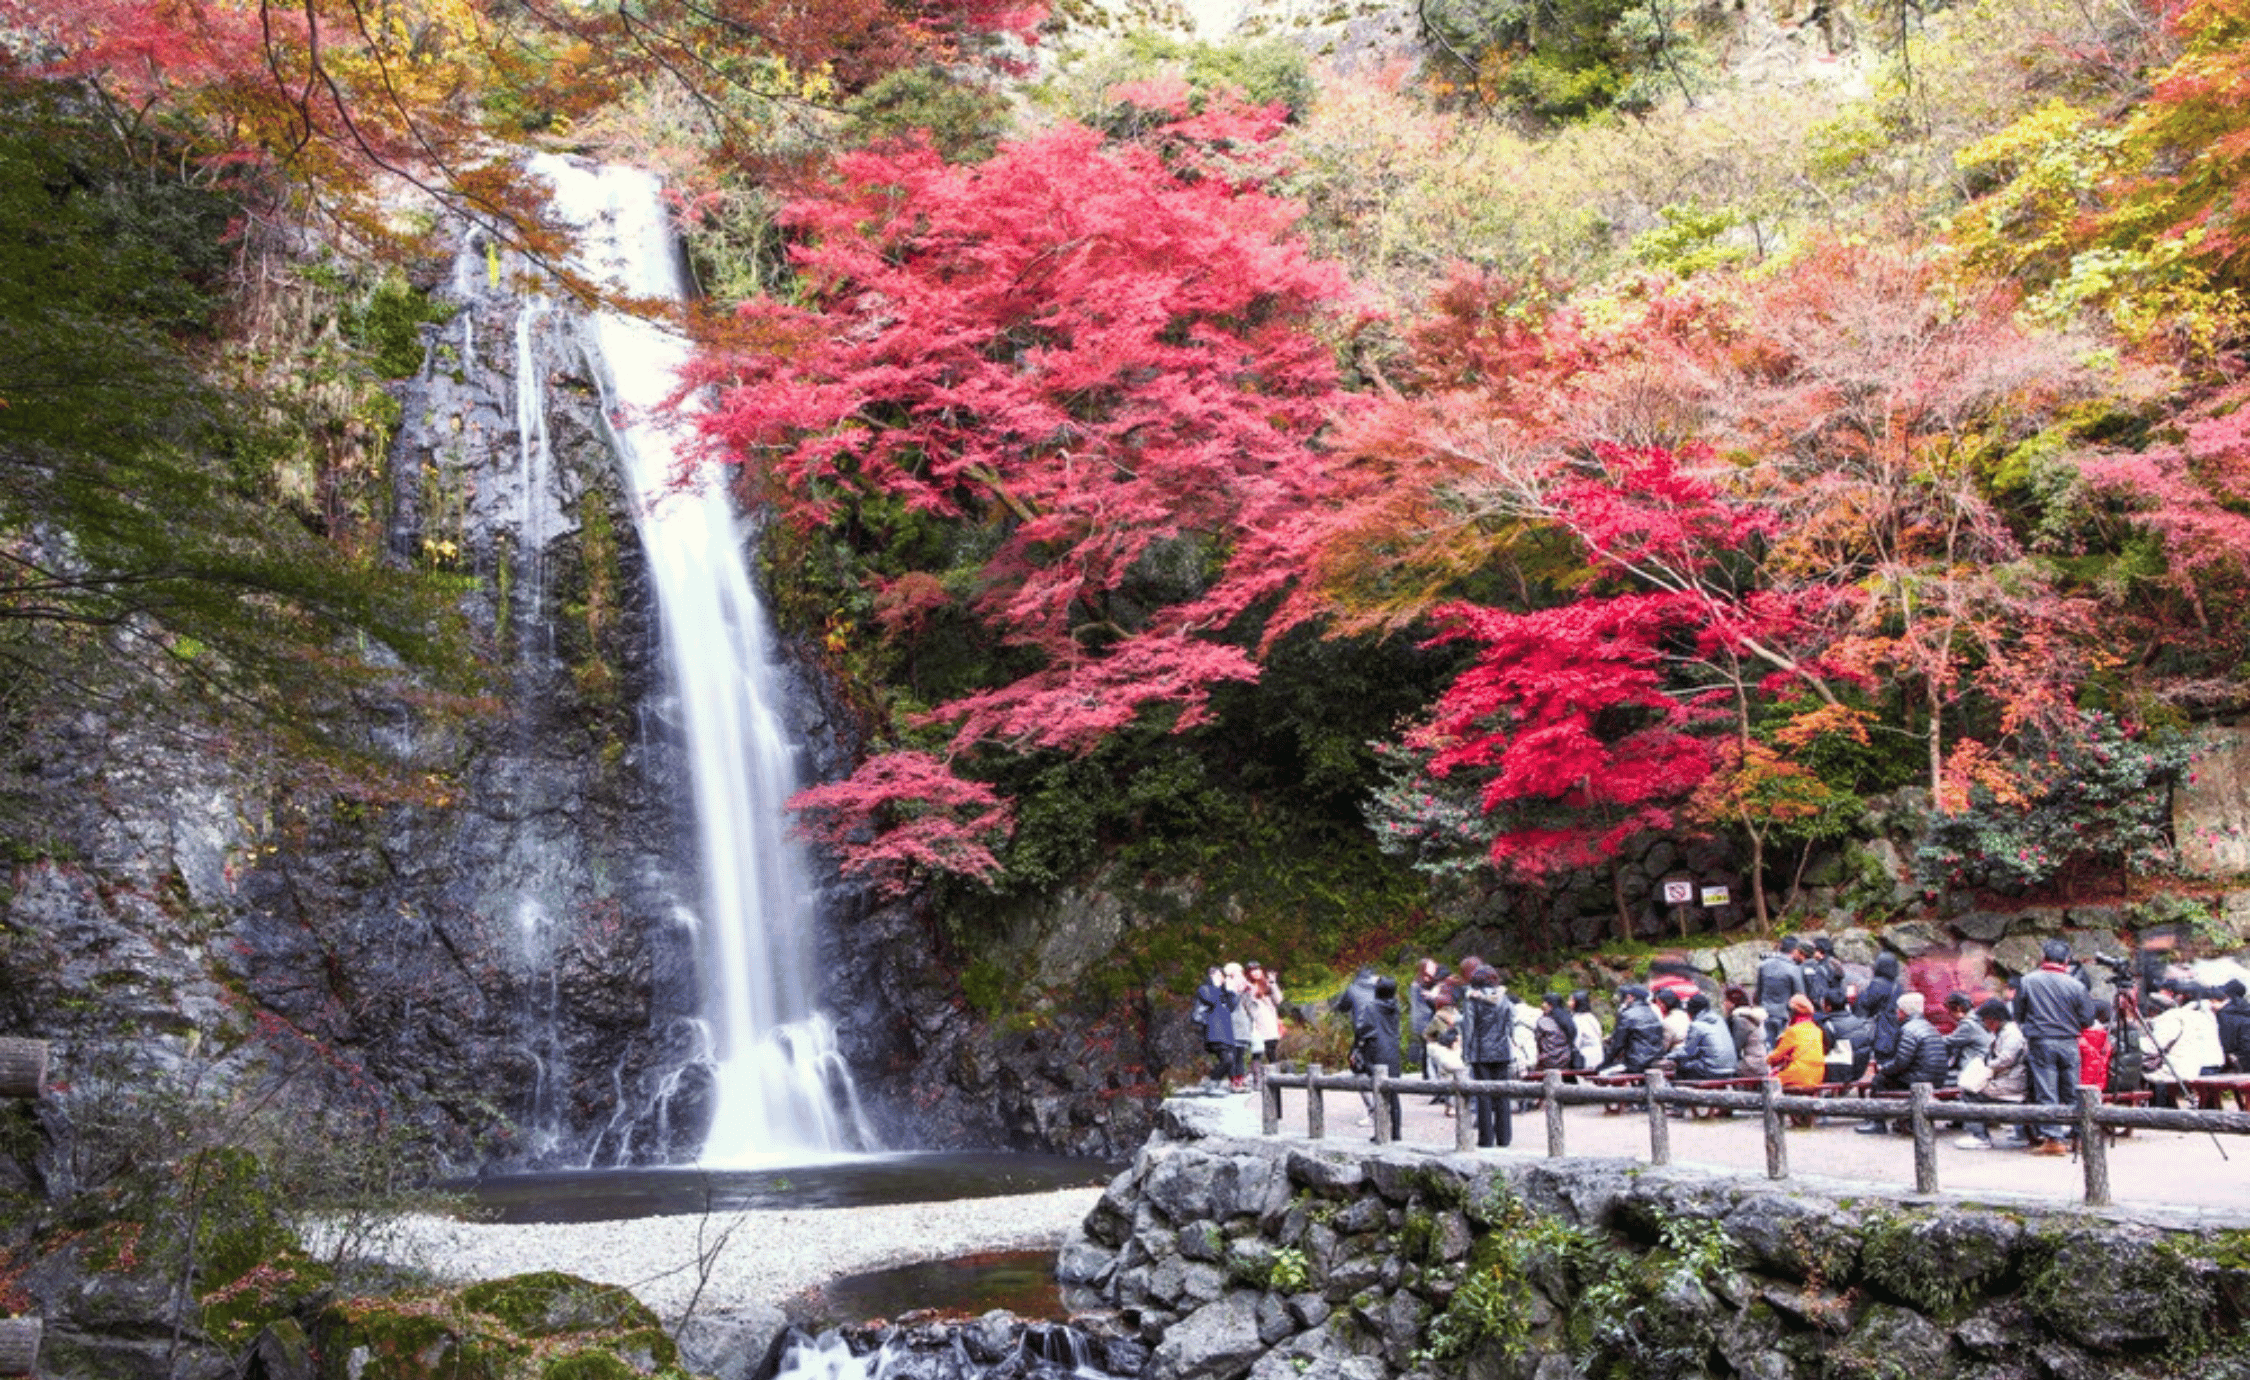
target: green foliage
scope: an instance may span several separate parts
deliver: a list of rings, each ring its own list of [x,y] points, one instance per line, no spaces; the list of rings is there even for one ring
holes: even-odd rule
[[[1011,126],[1011,113],[1006,99],[991,87],[932,68],[919,68],[889,74],[849,102],[845,138],[855,144],[922,135],[950,162],[979,162],[989,157]]]
[[[1284,1247],[1273,1252],[1267,1276],[1266,1287],[1282,1293],[1296,1293],[1306,1289],[1311,1279],[1308,1261],[1303,1250],[1293,1247]]]
[[[386,379],[404,379],[418,371],[425,355],[420,327],[449,320],[453,311],[413,286],[396,270],[382,275],[360,301],[344,314],[341,324],[345,337],[367,350],[378,375]]]
[[[0,548],[12,573],[0,595],[0,698],[18,718],[0,725],[0,743],[19,731],[23,713],[92,702],[161,722],[176,710],[205,709],[302,752],[313,775],[324,762],[365,783],[377,778],[371,757],[354,753],[367,718],[341,708],[346,695],[393,680],[398,660],[435,675],[446,690],[472,689],[475,677],[458,617],[422,581],[319,539],[307,526],[329,526],[333,515],[316,505],[298,506],[288,475],[316,476],[326,462],[312,433],[359,425],[379,437],[387,416],[371,403],[313,426],[282,411],[283,398],[245,400],[198,372],[211,306],[225,287],[222,233],[235,206],[190,178],[128,162],[103,130],[44,92],[7,84],[0,100],[0,501]],[[13,811],[36,818],[38,801],[19,797]],[[11,773],[11,791],[32,786],[30,777]]]
[[[1879,1210],[1867,1211],[1862,1218],[1861,1269],[1870,1283],[1917,1310],[1941,1321],[1955,1317],[1963,1306],[1978,1295],[1981,1286],[2008,1266],[2005,1254],[1989,1254],[1980,1261],[1954,1260],[1921,1239],[1919,1230],[1928,1219],[1925,1214]]]
[[[1036,94],[1064,116],[1097,127],[1110,127],[1119,110],[1107,93],[1115,86],[1173,76],[1186,82],[1197,102],[1218,91],[1233,91],[1255,106],[1280,105],[1291,120],[1301,119],[1314,100],[1315,86],[1305,54],[1299,46],[1279,38],[1214,43],[1186,39],[1150,30],[1135,30],[1117,42],[1075,60]]]
[[[1738,208],[1727,207],[1705,210],[1691,206],[1669,205],[1658,211],[1663,224],[1634,238],[1629,254],[1641,264],[1683,277],[1712,268],[1741,263],[1750,257],[1751,247],[1729,237],[1744,224],[1745,216]]]
[[[971,962],[962,972],[960,980],[964,995],[975,1013],[988,1020],[997,1018],[1007,1010],[1018,986],[1004,966],[988,958],[981,958]]]
[[[2173,733],[2134,734],[2113,715],[2083,710],[2071,730],[2034,740],[2020,765],[2021,799],[2006,800],[1984,785],[1973,790],[1967,809],[1937,814],[1916,857],[1917,873],[1927,886],[1979,886],[2008,891],[2047,882],[2074,865],[2096,865],[2145,872],[2169,867],[2173,855],[2169,833],[2169,787],[2184,773],[2193,754],[2192,740]]]

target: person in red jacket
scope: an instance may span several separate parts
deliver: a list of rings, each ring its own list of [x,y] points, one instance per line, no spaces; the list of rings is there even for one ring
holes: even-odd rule
[[[2108,1027],[2112,1014],[2110,1003],[2096,1002],[2094,1009],[2095,1023],[2082,1031],[2079,1038],[2080,1066],[2078,1081],[2080,1085],[2106,1089],[2111,1058],[2111,1043]]]

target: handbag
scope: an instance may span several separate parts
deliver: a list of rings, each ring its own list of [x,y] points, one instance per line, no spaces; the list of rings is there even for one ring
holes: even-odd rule
[[[1965,1061],[1958,1074],[1957,1085],[1963,1093],[1973,1094],[1982,1092],[1992,1079],[1992,1068],[1980,1054]]]

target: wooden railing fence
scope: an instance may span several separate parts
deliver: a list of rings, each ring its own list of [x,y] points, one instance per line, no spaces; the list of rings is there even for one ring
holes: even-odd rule
[[[1651,1070],[1638,1086],[1602,1086],[1566,1081],[1559,1071],[1547,1071],[1541,1081],[1443,1079],[1326,1073],[1315,1063],[1302,1072],[1268,1072],[1260,1092],[1264,1134],[1280,1132],[1282,1089],[1305,1089],[1307,1135],[1314,1140],[1325,1137],[1325,1092],[1369,1094],[1375,1141],[1386,1144],[1398,1138],[1383,1094],[1452,1098],[1456,1150],[1476,1149],[1475,1097],[1493,1095],[1540,1102],[1549,1157],[1566,1157],[1564,1107],[1577,1104],[1644,1108],[1647,1120],[1652,1165],[1671,1163],[1669,1108],[1751,1112],[1761,1115],[1768,1178],[1789,1179],[1786,1119],[1796,1115],[1908,1121],[1912,1131],[1917,1194],[1938,1194],[1937,1124],[1941,1121],[1988,1126],[2068,1123],[2076,1128],[2088,1206],[2107,1206],[2112,1202],[2106,1132],[2139,1128],[2250,1137],[2250,1113],[2108,1105],[2097,1088],[2080,1087],[2075,1106],[1937,1100],[1930,1086],[1917,1083],[1906,1097],[1804,1095],[1787,1093],[1770,1077],[1756,1092],[1674,1086],[1661,1071]]]

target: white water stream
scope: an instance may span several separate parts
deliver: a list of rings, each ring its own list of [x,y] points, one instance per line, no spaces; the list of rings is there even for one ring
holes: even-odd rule
[[[783,681],[745,557],[745,533],[722,477],[680,459],[686,424],[663,410],[689,349],[684,338],[656,323],[606,309],[587,317],[588,341],[660,606],[677,721],[690,761],[703,890],[702,911],[692,919],[704,989],[703,1015],[717,1104],[701,1160],[705,1166],[795,1162],[877,1147],[819,998],[812,940],[816,897],[800,847],[787,835],[784,804],[797,787],[792,748],[776,709]],[[555,207],[580,231],[579,271],[631,297],[677,301],[685,297],[684,275],[657,178],[642,171],[541,156],[532,165],[555,189]]]

